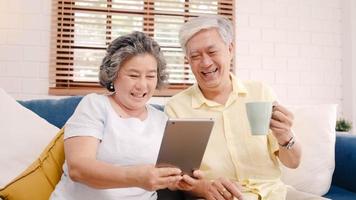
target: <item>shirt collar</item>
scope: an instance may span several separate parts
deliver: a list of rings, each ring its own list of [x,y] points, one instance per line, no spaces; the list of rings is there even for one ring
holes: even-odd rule
[[[217,106],[219,106],[222,105],[218,103],[210,100],[206,99],[200,89],[197,83],[195,83],[192,87],[193,92],[192,99],[192,107],[194,108],[198,108],[204,104],[205,104],[210,107]],[[232,83],[232,92],[227,103],[229,102],[232,97],[234,101],[238,96],[244,96],[247,94],[247,90],[243,83],[239,80],[231,73],[230,72],[230,76]]]

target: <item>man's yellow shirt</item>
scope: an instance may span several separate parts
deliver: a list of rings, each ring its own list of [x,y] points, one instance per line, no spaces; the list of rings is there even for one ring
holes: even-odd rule
[[[275,96],[271,89],[262,83],[253,81],[243,82],[239,81],[231,74],[232,85],[233,90],[230,95],[226,103],[223,105],[205,98],[197,85],[194,85],[171,98],[167,103],[165,107],[165,111],[170,117],[183,118],[189,118],[193,117],[202,118],[207,117],[216,119],[210,138],[200,169],[204,172],[206,179],[215,179],[221,177],[226,177],[232,180],[237,181],[243,186],[244,199],[280,200],[285,199],[286,193],[286,188],[280,179],[281,174],[276,154],[278,150],[278,144],[274,136],[270,133],[266,136],[252,136],[250,132],[247,116],[245,108],[245,103],[251,101],[275,101]]]

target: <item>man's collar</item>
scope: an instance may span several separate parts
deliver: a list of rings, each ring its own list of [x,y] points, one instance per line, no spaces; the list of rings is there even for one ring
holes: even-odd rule
[[[194,108],[198,108],[202,105],[205,104],[210,107],[218,106],[222,105],[218,103],[207,99],[206,99],[200,89],[197,83],[195,85],[194,83],[192,90],[193,90],[192,103],[192,107]],[[235,100],[238,96],[244,96],[247,94],[247,90],[243,83],[239,80],[231,73],[230,72],[230,76],[232,83],[232,92],[230,95],[230,99],[232,95]]]

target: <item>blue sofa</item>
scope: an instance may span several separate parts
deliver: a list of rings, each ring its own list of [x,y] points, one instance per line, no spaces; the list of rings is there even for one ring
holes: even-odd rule
[[[329,191],[324,197],[337,200],[356,200],[356,135],[341,134],[337,134],[336,139],[336,147],[335,149],[336,163],[332,181],[332,185]],[[43,99],[37,100],[19,101],[20,104],[31,110],[52,124],[59,128],[61,128],[72,114],[82,97],[77,96],[59,99]],[[160,199],[184,199],[182,194],[177,192],[161,191],[159,193]]]

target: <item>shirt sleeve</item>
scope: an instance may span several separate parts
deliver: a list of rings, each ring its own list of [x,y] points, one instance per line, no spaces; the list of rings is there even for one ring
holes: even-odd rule
[[[100,140],[103,138],[104,126],[106,115],[106,105],[105,96],[95,94],[91,94],[84,97],[78,105],[74,113],[65,125],[64,139],[76,136],[91,136],[99,139]]]
[[[168,102],[165,106],[164,111],[168,116],[168,117],[172,118],[176,118],[177,116],[177,115],[174,109],[171,105],[171,102]]]
[[[272,101],[278,101],[277,97],[275,93],[270,86],[269,86],[265,84],[263,84],[263,88],[262,90],[263,94],[263,98],[266,100],[274,102]]]
[[[275,156],[275,153],[279,151],[279,145],[275,137],[273,136],[272,131],[268,134],[267,139],[268,137],[268,141],[269,149],[271,155],[274,156]]]

